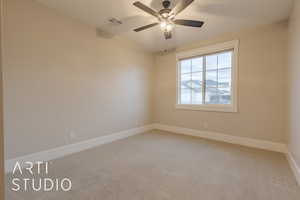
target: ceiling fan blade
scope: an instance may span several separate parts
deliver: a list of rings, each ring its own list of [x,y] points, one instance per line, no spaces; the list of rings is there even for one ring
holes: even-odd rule
[[[172,10],[170,14],[172,15],[176,15],[178,14],[191,4],[194,0],[181,0]]]
[[[188,20],[178,19],[173,21],[175,22],[174,23],[178,25],[188,26],[195,27],[202,27],[204,23],[203,21]]]
[[[135,32],[137,32],[150,28],[159,24],[160,23],[154,23],[144,26],[134,29]]]
[[[159,17],[159,15],[156,11],[149,7],[138,1],[136,2],[134,2],[133,5],[137,7],[151,15],[156,16],[154,17]]]

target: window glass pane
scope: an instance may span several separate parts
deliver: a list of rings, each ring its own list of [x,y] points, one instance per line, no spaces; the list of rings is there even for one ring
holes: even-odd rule
[[[210,55],[206,56],[206,70],[217,69],[218,65],[218,59],[217,55],[213,54],[215,55]]]
[[[208,88],[210,87],[206,88],[205,103],[208,104],[218,104],[219,101],[217,89],[218,90],[217,88]]]
[[[196,72],[203,71],[203,57],[200,57],[192,59],[192,72]]]
[[[208,88],[210,87],[206,88],[205,103],[208,104],[218,104],[218,94],[217,90],[219,89],[215,88]]]
[[[181,75],[183,73],[190,73],[191,71],[191,60],[189,59],[187,60],[181,60],[180,67],[181,71]]]
[[[223,68],[223,69],[218,71],[218,87],[230,87],[231,85],[231,69],[229,68]]]
[[[202,89],[200,88],[195,88],[197,89],[193,89],[192,92],[192,104],[202,104]]]
[[[192,73],[192,88],[202,88],[202,82],[203,74],[202,72],[198,72],[196,73]]]
[[[182,74],[181,77],[181,88],[185,88],[187,89],[192,87],[191,76],[191,74],[189,73],[187,74]]]
[[[189,89],[181,89],[181,95],[180,100],[181,98],[181,104],[191,104],[191,90]]]
[[[231,52],[226,52],[218,54],[218,66],[219,70],[221,68],[231,67],[231,58],[232,52],[230,51]]]
[[[217,87],[218,83],[217,85],[217,70],[207,70],[206,73],[206,86],[209,87]]]
[[[179,103],[184,104],[231,104],[232,102],[231,97],[232,79],[232,51],[226,51],[205,56],[201,56],[194,58],[182,60],[180,62],[179,78],[180,80],[180,97]],[[203,90],[204,85],[207,87]]]
[[[219,100],[219,104],[230,104],[231,102],[231,88],[229,87],[225,88],[219,88],[218,91]]]

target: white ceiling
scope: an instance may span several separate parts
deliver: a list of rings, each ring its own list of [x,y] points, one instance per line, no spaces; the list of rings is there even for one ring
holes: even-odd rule
[[[281,21],[288,18],[291,8],[293,0],[195,0],[190,6],[177,16],[177,18],[184,19],[188,19],[201,20],[205,21],[205,25],[201,28],[193,28],[180,26],[176,26],[173,32],[173,38],[170,40],[165,40],[159,26],[137,33],[133,31],[133,29],[155,21],[155,18],[140,10],[131,4],[136,0],[35,0],[57,10],[63,13],[102,30],[111,33],[110,35],[114,35],[123,36],[135,41],[150,51],[158,51],[177,47],[181,45],[204,39],[228,32],[236,31],[240,29],[265,24],[269,24]],[[138,0],[143,3],[157,10],[162,8],[161,4],[162,0]],[[108,19],[113,17],[121,20],[124,24],[117,26],[108,23]],[[180,0],[171,0],[173,6]]]

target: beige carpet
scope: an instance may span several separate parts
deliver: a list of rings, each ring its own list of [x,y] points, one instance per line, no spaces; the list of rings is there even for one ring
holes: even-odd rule
[[[300,190],[284,155],[279,153],[265,151],[191,137],[178,135],[157,131],[135,136],[79,153],[54,161],[50,166],[49,176],[53,178],[68,177],[73,181],[73,189],[69,192],[13,192],[9,189],[12,184],[7,184],[6,200],[97,200],[197,200],[201,199],[206,200],[300,200]],[[6,183],[11,183],[11,175],[7,175]]]

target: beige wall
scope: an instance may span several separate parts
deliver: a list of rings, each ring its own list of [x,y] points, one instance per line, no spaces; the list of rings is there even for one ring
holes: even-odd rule
[[[4,65],[5,145],[7,159],[68,144],[155,122],[201,130],[209,130],[237,136],[268,140],[276,142],[285,142],[284,125],[284,76],[286,61],[287,24],[283,23],[256,28],[226,35],[182,47],[178,51],[236,39],[240,40],[239,62],[238,101],[239,113],[208,112],[179,110],[175,109],[176,93],[176,65],[174,53],[153,58],[149,53],[145,52],[130,42],[116,38],[112,40],[102,39],[96,36],[93,28],[61,15],[30,0],[5,0]],[[152,95],[153,76],[154,78],[154,102],[152,102]]]
[[[4,87],[5,139],[6,159],[12,158],[100,136],[144,125],[151,123],[151,89],[153,57],[130,42],[116,38],[112,40],[96,38],[95,29],[63,16],[30,0],[5,0],[4,27]],[[70,136],[72,132],[75,137]]]
[[[293,156],[296,160],[300,166],[300,110],[300,1],[295,1],[294,9],[291,15],[289,27],[289,57],[287,82],[288,90],[287,88],[288,93],[287,95],[288,99],[287,103],[288,107],[288,115],[287,117],[288,121],[287,125],[288,137],[288,143],[289,149]]]
[[[3,127],[3,105],[2,86],[2,33],[3,29],[2,28],[3,10],[3,0],[0,0],[0,200],[3,200],[4,198],[4,146]]]
[[[240,39],[239,53],[238,96],[238,113],[232,113],[212,112],[181,110],[175,109],[176,97],[176,68],[175,53],[156,57],[155,80],[155,109],[154,118],[155,122],[165,124],[201,130],[208,130],[238,136],[268,140],[276,142],[284,142],[285,140],[283,121],[284,105],[283,87],[284,87],[283,73],[286,67],[286,57],[287,23],[277,24],[244,31],[237,33],[227,34],[211,40],[200,42],[184,47],[178,50],[190,49],[220,42],[229,41],[235,39]]]

